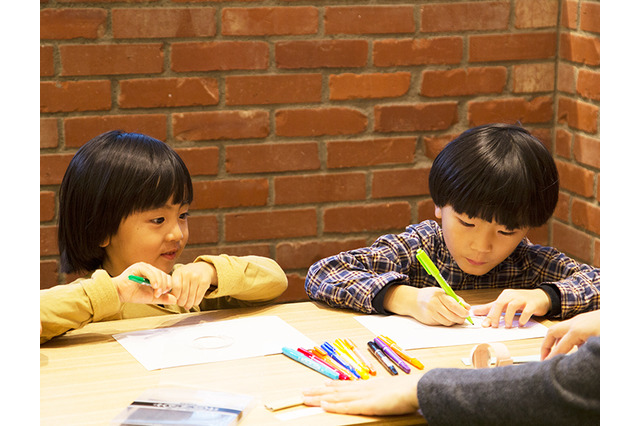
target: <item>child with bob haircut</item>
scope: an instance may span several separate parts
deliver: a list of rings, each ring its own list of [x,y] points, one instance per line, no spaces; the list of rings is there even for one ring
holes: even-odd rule
[[[90,271],[88,275],[69,284],[55,286],[40,292],[41,344],[54,337],[92,322],[224,308],[265,304],[282,294],[287,287],[287,278],[277,263],[269,258],[250,256],[205,255],[197,257],[192,264],[175,265],[189,238],[188,212],[193,196],[192,182],[187,168],[176,152],[163,142],[142,134],[111,131],[94,138],[82,146],[73,157],[65,173],[59,192],[59,242],[61,271],[66,273]],[[151,285],[143,285],[129,279],[130,274],[148,279]]]
[[[498,327],[503,313],[505,327],[512,327],[515,314],[521,312],[519,324],[523,325],[534,315],[564,320],[582,312],[600,309],[600,269],[579,263],[553,248],[532,244],[525,236],[530,228],[543,225],[551,216],[557,203],[559,190],[558,175],[554,160],[542,143],[522,127],[506,124],[489,124],[469,129],[444,147],[433,163],[429,177],[429,189],[435,205],[435,214],[442,224],[429,220],[409,226],[402,234],[381,236],[372,246],[341,253],[318,261],[308,271],[305,288],[309,297],[335,307],[348,308],[367,313],[408,315],[425,324],[450,326],[463,323],[469,314],[469,304],[462,306],[444,292],[416,260],[416,251],[422,247],[454,290],[506,288],[495,301],[475,308],[474,315],[487,315],[482,324],[486,327]]]

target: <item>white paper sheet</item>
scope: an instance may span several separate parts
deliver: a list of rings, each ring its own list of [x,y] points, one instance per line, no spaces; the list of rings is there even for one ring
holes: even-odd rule
[[[280,353],[283,346],[296,347],[313,347],[315,343],[277,316],[261,316],[183,326],[144,330],[119,334],[112,336],[148,370],[203,363],[247,358]]]
[[[474,326],[465,321],[464,325],[457,325],[449,327],[443,326],[427,326],[410,317],[394,315],[389,316],[377,315],[368,315],[356,317],[359,322],[377,336],[384,335],[391,338],[403,349],[411,349],[484,343],[544,337],[548,329],[544,325],[531,320],[523,327],[505,328],[502,318],[499,328],[484,328],[481,324],[485,317],[478,317],[471,315]],[[520,317],[516,317],[515,324]]]

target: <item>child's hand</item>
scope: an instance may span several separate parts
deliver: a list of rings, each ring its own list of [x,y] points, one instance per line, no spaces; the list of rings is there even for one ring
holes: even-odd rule
[[[544,340],[541,347],[541,360],[549,359],[559,354],[566,354],[575,346],[579,347],[586,342],[589,337],[600,335],[600,310],[580,314],[570,319],[561,322],[550,327]]]
[[[462,324],[469,315],[469,311],[470,305],[462,300],[464,307],[462,306],[451,297],[446,294],[442,289],[435,287],[418,288],[404,285],[397,285],[390,289],[385,296],[383,307],[388,311],[393,312],[397,314],[410,316],[423,323],[429,325],[441,325],[450,326],[456,324]]]
[[[129,267],[118,276],[113,278],[121,302],[137,303],[168,304],[176,304],[176,297],[169,293],[172,283],[171,276],[149,264],[142,262],[133,264]],[[147,278],[150,282],[150,286],[142,284],[129,280],[128,275],[135,275]]]
[[[547,314],[551,305],[550,299],[544,290],[540,289],[527,290],[511,289],[505,289],[494,302],[476,307],[472,312],[476,315],[487,315],[482,324],[483,327],[489,327],[498,328],[500,321],[500,317],[504,313],[505,327],[512,328],[514,316],[517,312],[521,312],[519,323],[520,326],[524,326],[533,315],[540,316]]]
[[[188,310],[202,301],[207,290],[213,285],[217,285],[217,274],[214,268],[211,264],[204,262],[196,262],[184,265],[174,270],[172,274],[172,288],[171,293],[176,297],[178,305],[183,307]]]

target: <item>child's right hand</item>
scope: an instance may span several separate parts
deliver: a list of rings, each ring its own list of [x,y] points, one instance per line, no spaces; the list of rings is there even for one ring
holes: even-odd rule
[[[133,264],[129,267],[118,276],[112,279],[116,286],[118,293],[121,302],[148,304],[176,304],[177,301],[175,295],[168,293],[171,289],[171,276],[151,265],[143,262]],[[128,279],[128,275],[136,275],[150,280],[151,286],[137,283]]]
[[[398,285],[387,292],[384,304],[385,309],[400,315],[408,315],[427,325],[442,325],[449,326],[457,324],[462,324],[469,315],[470,305],[461,299],[464,307],[444,292],[441,288],[435,287],[430,287],[418,288],[410,286]]]

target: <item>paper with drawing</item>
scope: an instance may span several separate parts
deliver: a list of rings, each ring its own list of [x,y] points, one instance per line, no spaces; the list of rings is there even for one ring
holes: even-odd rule
[[[114,335],[115,339],[148,370],[211,362],[246,358],[281,353],[282,346],[296,347],[313,347],[315,343],[283,320],[276,316],[261,316],[172,327],[137,331]]]
[[[460,345],[544,337],[548,328],[541,324],[531,320],[523,327],[505,328],[503,317],[499,328],[482,328],[482,320],[486,317],[478,317],[470,315],[475,325],[466,322],[462,325],[457,325],[449,327],[443,326],[427,326],[410,317],[395,315],[388,316],[378,315],[356,316],[358,321],[375,335],[384,335],[390,337],[401,347],[405,349],[411,349]],[[520,317],[516,316],[514,321],[515,325]]]

